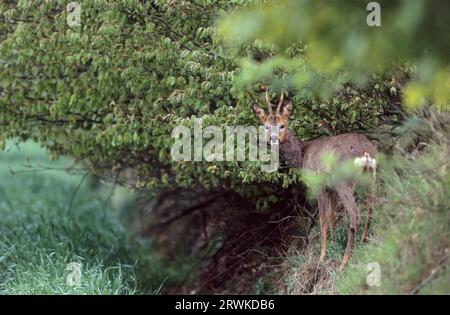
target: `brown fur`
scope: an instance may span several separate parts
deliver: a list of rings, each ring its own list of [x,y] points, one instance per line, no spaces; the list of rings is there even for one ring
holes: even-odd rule
[[[335,136],[323,137],[308,141],[301,141],[297,139],[292,131],[288,130],[288,118],[292,111],[292,103],[288,103],[283,109],[282,115],[277,111],[275,121],[272,115],[266,115],[260,107],[254,104],[254,113],[265,126],[279,126],[283,124],[284,128],[280,130],[280,152],[283,158],[291,167],[309,169],[319,173],[327,171],[322,162],[324,154],[333,153],[340,162],[361,157],[368,153],[371,158],[377,159],[377,150],[376,145],[363,135],[354,133],[347,133]],[[319,195],[318,202],[322,241],[320,261],[326,256],[327,234],[328,229],[333,238],[336,212],[338,203],[342,203],[349,216],[349,225],[347,245],[341,265],[340,270],[344,268],[350,258],[357,227],[359,223],[359,210],[354,197],[354,190],[355,182],[343,181],[334,188],[328,187],[323,188]],[[368,213],[362,238],[366,242],[373,209],[375,170],[365,170],[373,173],[373,184],[367,198],[367,207]]]

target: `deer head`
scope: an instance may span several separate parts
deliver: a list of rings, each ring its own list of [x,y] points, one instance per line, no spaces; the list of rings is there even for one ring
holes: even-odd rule
[[[292,102],[288,102],[281,111],[281,108],[283,104],[283,92],[281,92],[280,98],[275,113],[273,113],[273,106],[270,100],[268,89],[266,87],[265,97],[268,107],[268,115],[266,115],[265,111],[260,107],[256,104],[253,105],[253,110],[256,116],[262,123],[265,127],[267,138],[267,142],[271,145],[278,145],[284,142],[286,136],[286,132],[288,125],[288,119],[292,112]]]

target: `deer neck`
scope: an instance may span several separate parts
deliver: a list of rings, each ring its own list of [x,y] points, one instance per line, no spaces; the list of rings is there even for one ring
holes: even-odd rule
[[[280,148],[280,153],[284,161],[290,166],[296,168],[300,168],[302,163],[303,143],[295,136],[293,132],[288,129],[286,132],[286,136],[284,141],[280,145],[279,150]]]

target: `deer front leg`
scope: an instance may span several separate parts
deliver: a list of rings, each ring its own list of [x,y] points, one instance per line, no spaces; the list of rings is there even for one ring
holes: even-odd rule
[[[327,238],[327,224],[328,220],[327,215],[327,208],[328,198],[327,193],[325,189],[323,189],[320,193],[318,201],[319,215],[321,231],[321,252],[319,260],[319,262],[323,261],[324,258],[326,254]]]
[[[355,236],[358,223],[358,209],[354,198],[353,191],[353,185],[345,183],[340,185],[339,184],[337,191],[340,199],[344,206],[347,211],[349,218],[349,225],[347,245],[342,262],[339,268],[341,272],[345,267],[351,255],[352,248]]]
[[[368,208],[368,211],[366,220],[362,237],[361,238],[363,242],[367,242],[368,238],[368,233],[373,210],[371,209],[373,208]]]

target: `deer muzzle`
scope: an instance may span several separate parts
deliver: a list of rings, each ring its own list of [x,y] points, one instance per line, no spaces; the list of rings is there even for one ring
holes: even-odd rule
[[[274,127],[272,128],[271,129],[270,135],[269,137],[269,141],[270,145],[279,145],[279,129],[275,127]]]

